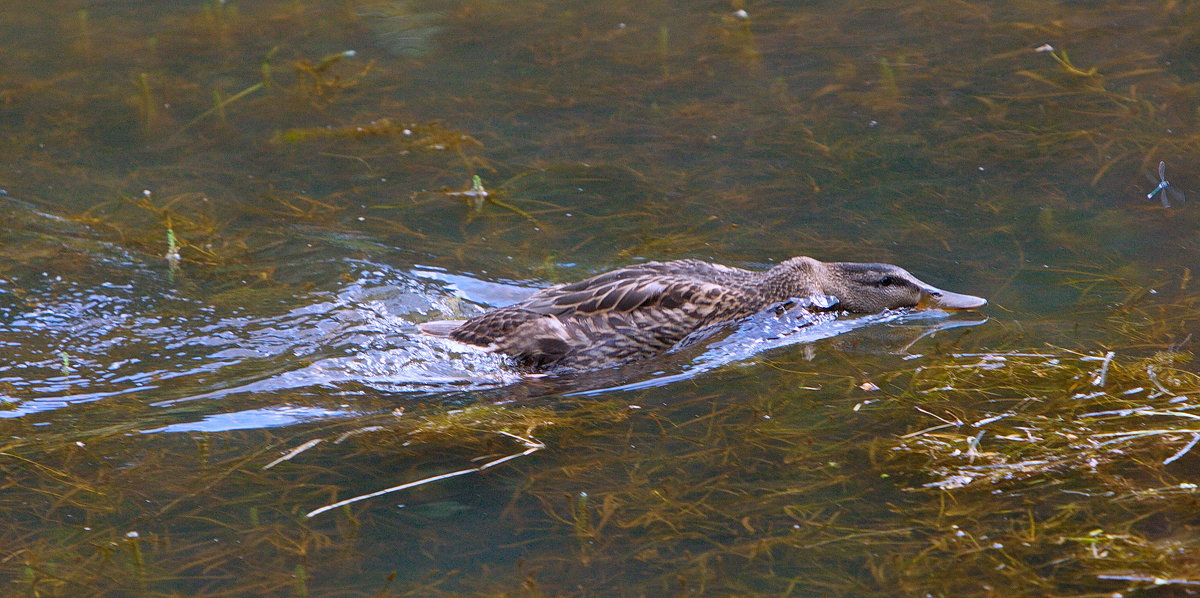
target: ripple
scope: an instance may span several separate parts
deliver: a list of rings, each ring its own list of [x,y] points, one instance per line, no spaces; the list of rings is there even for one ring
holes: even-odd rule
[[[6,279],[0,287],[0,307],[0,344],[10,347],[9,359],[0,364],[0,379],[9,408],[0,417],[18,417],[122,395],[133,395],[152,405],[167,405],[183,401],[219,398],[238,393],[269,393],[308,388],[323,396],[366,387],[385,392],[426,394],[491,388],[512,384],[522,378],[502,357],[477,348],[419,333],[415,325],[436,315],[469,315],[488,305],[514,301],[533,291],[527,288],[479,280],[420,267],[410,271],[358,260],[345,260],[358,275],[333,292],[314,292],[273,315],[255,314],[244,308],[219,310],[199,300],[178,295],[156,277],[134,275],[129,283],[73,281],[41,274]],[[130,279],[128,267],[121,275],[103,271],[105,277]]]
[[[287,426],[314,420],[351,416],[355,413],[307,407],[280,406],[246,410],[233,413],[222,413],[209,415],[197,421],[183,422],[141,431],[145,433],[225,432],[234,430],[256,429]]]
[[[936,315],[898,312],[853,318],[772,309],[734,325],[700,333],[660,359],[585,375],[530,380],[505,357],[444,338],[421,334],[416,324],[434,319],[471,317],[487,308],[513,304],[536,290],[529,282],[495,281],[424,265],[398,267],[350,257],[322,259],[319,270],[326,281],[314,291],[291,294],[286,287],[204,289],[199,283],[175,284],[160,261],[97,242],[73,223],[27,210],[12,215],[28,230],[52,232],[33,236],[0,237],[0,249],[13,249],[13,263],[0,278],[0,342],[8,358],[0,363],[0,418],[14,418],[94,407],[121,396],[105,419],[160,432],[210,431],[279,426],[351,414],[357,396],[386,394],[411,399],[480,400],[474,393],[522,385],[521,392],[596,394],[639,389],[676,382],[789,345],[813,342],[870,326],[918,325],[932,331],[965,324]],[[53,275],[45,263],[47,253],[61,254],[61,241],[72,247]],[[152,411],[139,423],[127,411],[130,402]],[[329,273],[346,271],[350,275],[338,281]]]

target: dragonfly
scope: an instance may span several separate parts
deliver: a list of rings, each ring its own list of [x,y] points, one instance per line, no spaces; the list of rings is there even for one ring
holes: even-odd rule
[[[1156,188],[1146,195],[1148,199],[1153,199],[1156,194],[1159,195],[1161,201],[1164,208],[1171,208],[1170,198],[1180,202],[1185,201],[1185,194],[1166,180],[1165,173],[1166,166],[1165,161],[1160,161],[1158,168],[1158,180]],[[1155,182],[1152,176],[1147,173],[1147,177],[1152,184]]]

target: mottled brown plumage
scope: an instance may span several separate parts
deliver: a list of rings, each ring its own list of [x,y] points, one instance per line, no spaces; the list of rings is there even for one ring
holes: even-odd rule
[[[832,309],[868,314],[889,309],[920,306],[947,309],[971,309],[987,303],[981,298],[944,291],[920,281],[901,268],[886,264],[826,263],[807,257],[796,257],[762,273],[693,260],[647,263],[619,269],[573,283],[554,286],[537,292],[517,304],[489,311],[470,320],[430,322],[421,326],[424,331],[517,357],[531,367],[558,371],[585,370],[617,364],[663,352],[698,330],[725,322],[737,320],[789,299],[831,295],[838,301]]]

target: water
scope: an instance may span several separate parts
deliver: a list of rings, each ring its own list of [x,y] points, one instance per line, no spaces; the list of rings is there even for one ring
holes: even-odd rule
[[[58,2],[10,5],[0,20],[0,254],[0,471],[0,575],[13,595],[601,595],[1070,595],[1183,589],[1194,581],[1194,407],[1200,396],[1193,350],[1200,316],[1193,279],[1200,256],[1194,204],[1148,198],[1143,172],[1169,162],[1171,191],[1191,192],[1196,180],[1196,8],[1187,3],[1058,2],[999,6],[932,0],[898,8],[869,3],[356,1]],[[498,356],[417,332],[416,325],[512,303],[537,289],[639,261],[695,258],[760,269],[792,256],[896,263],[938,287],[988,298],[982,314],[896,313],[827,319],[765,313],[684,348],[633,366],[572,376],[528,377]],[[307,518],[326,504],[496,462],[496,466],[392,492]],[[172,235],[181,260],[167,260]]]

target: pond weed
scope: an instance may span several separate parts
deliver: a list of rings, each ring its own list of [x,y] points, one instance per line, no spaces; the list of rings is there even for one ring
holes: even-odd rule
[[[1140,171],[1166,160],[1180,189],[1193,184],[1196,152],[1195,7],[1180,2],[987,5],[931,0],[900,8],[853,3],[786,7],[728,2],[701,8],[627,2],[565,8],[553,3],[213,2],[135,19],[113,7],[71,8],[55,21],[71,51],[53,61],[34,51],[52,37],[24,10],[11,22],[42,37],[14,37],[0,63],[0,120],[5,126],[0,182],[13,195],[0,290],[6,317],[38,303],[38,273],[85,280],[160,274],[174,238],[183,280],[165,287],[220,313],[264,314],[339,298],[357,264],[430,265],[492,281],[564,282],[636,260],[698,258],[757,267],[791,255],[892,261],[986,290],[996,309],[975,336],[938,334],[898,351],[848,339],[780,350],[668,387],[569,399],[532,386],[429,398],[391,395],[363,386],[249,393],[221,399],[219,410],[270,404],[325,408],[338,416],[279,428],[173,433],[150,430],[211,415],[215,399],[151,406],[150,389],[3,420],[0,571],[25,595],[131,594],[328,595],[333,593],[438,595],[735,594],[917,595],[1169,593],[1195,580],[1195,421],[1194,292],[1195,210],[1146,200]],[[309,521],[303,515],[340,500],[490,462],[525,450],[512,434],[547,447],[496,467],[341,507]],[[284,353],[205,374],[230,385],[298,367],[313,356]],[[59,344],[30,367],[56,377],[62,347],[80,378],[135,349],[90,356]],[[149,377],[177,397],[195,395],[196,378]],[[35,392],[0,379],[7,408],[27,407]],[[137,304],[141,315],[169,319],[178,305]]]

